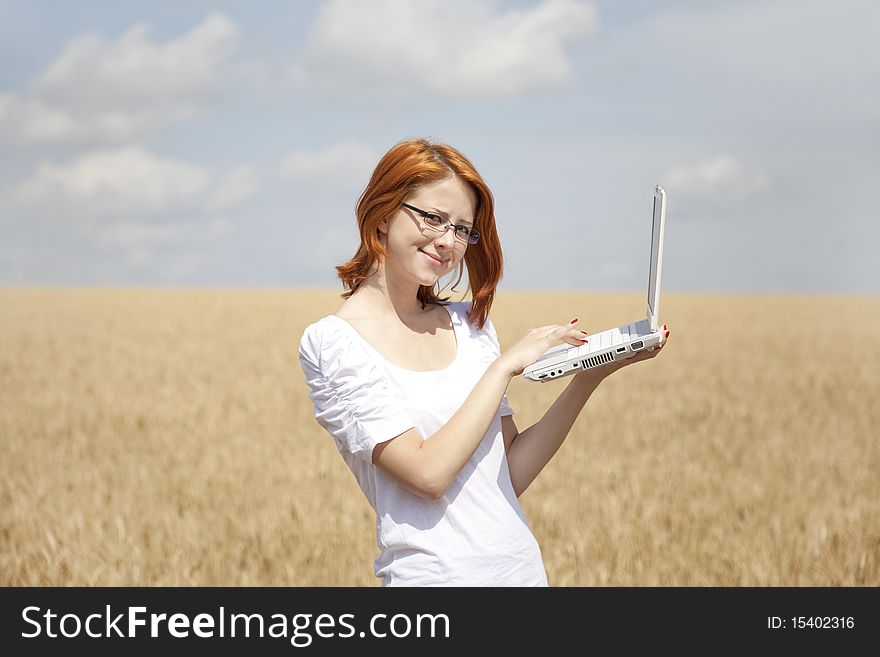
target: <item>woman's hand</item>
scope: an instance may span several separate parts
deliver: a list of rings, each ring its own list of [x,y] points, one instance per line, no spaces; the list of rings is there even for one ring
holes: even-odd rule
[[[520,341],[506,351],[496,360],[496,364],[512,376],[520,375],[526,367],[534,362],[549,349],[561,341],[574,346],[581,346],[588,342],[586,333],[576,328],[578,321],[577,317],[567,325],[549,325],[531,329],[526,334]]]

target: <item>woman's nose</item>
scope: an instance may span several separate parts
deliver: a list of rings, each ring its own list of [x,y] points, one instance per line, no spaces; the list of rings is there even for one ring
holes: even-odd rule
[[[454,234],[454,230],[450,226],[444,233],[438,234],[435,240],[438,246],[442,245],[446,248],[453,248],[455,239]]]

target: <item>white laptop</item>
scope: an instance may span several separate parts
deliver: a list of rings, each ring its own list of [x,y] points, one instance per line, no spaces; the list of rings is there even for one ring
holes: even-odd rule
[[[523,371],[522,376],[533,381],[545,382],[589,369],[600,368],[616,361],[633,357],[637,352],[655,347],[663,342],[664,338],[658,318],[661,283],[661,273],[666,207],[666,194],[661,185],[656,185],[653,197],[653,211],[646,318],[589,336],[587,344],[577,347],[566,344],[549,350]]]

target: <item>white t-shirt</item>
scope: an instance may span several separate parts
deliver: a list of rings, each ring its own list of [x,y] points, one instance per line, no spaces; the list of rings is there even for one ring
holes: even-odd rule
[[[346,321],[332,314],[307,327],[300,344],[300,359],[314,405],[316,419],[334,437],[336,446],[377,515],[378,556],[374,565],[375,575],[383,579],[383,586],[548,586],[540,549],[530,530],[511,483],[501,428],[501,415],[513,415],[505,396],[478,448],[439,500],[426,500],[406,490],[372,462],[373,447],[415,427],[426,440],[444,426],[464,402],[489,365],[500,355],[496,331],[488,319],[482,330],[475,329],[466,319],[471,302],[454,302],[445,306],[451,317],[457,344],[456,360],[444,370],[418,372],[401,368],[387,361]]]

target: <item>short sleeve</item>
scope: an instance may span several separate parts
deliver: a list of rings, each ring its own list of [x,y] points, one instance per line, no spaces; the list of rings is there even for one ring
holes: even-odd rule
[[[488,337],[489,347],[492,351],[492,360],[500,356],[500,346],[495,328],[491,320],[487,317],[483,330]],[[506,393],[502,398],[500,409],[500,416],[507,416],[514,415],[514,412],[510,406],[508,400]]]
[[[334,438],[339,449],[371,463],[373,449],[376,445],[395,437],[415,426],[404,411],[400,409],[399,396],[393,392],[391,384],[363,346],[326,318],[307,327],[300,344],[299,357],[314,407],[315,418]]]

